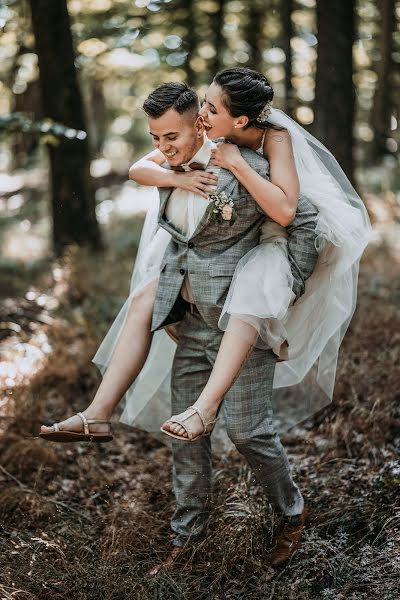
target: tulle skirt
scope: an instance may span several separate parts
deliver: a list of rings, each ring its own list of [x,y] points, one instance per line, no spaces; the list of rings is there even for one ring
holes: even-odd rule
[[[135,271],[133,279],[137,282],[132,282],[130,298],[133,298],[143,291],[149,283],[159,278],[161,263],[166,249],[171,239],[171,234],[164,229],[159,227],[149,245],[140,262],[139,272]]]
[[[293,282],[293,277],[288,259],[286,232],[284,228],[274,223],[268,222],[263,225],[261,231],[260,244],[244,256],[237,265],[219,321],[219,326],[222,330],[235,331],[242,336],[249,335],[249,342],[254,336],[251,329],[241,326],[244,322],[258,332],[257,347],[270,348],[280,357],[282,344],[287,341],[286,322],[289,308],[296,295],[292,292]]]

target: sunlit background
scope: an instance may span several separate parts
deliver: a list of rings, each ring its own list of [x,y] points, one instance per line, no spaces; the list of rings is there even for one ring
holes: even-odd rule
[[[62,262],[49,266],[50,282],[45,291],[29,280],[29,270],[41,261],[51,260],[51,222],[48,171],[48,146],[59,143],[57,135],[90,141],[90,173],[94,183],[96,214],[106,244],[130,247],[128,272],[134,257],[134,247],[127,231],[122,236],[118,228],[121,222],[131,223],[154,198],[154,190],[140,189],[126,178],[133,161],[151,148],[145,120],[141,108],[144,99],[155,86],[166,80],[184,80],[194,86],[202,97],[215,72],[226,67],[246,65],[262,71],[269,79],[275,91],[274,106],[288,110],[304,126],[313,131],[316,66],[318,48],[316,0],[299,0],[289,3],[277,0],[247,2],[239,0],[71,0],[67,2],[76,57],[75,62],[86,115],[86,131],[51,122],[41,108],[38,63],[28,1],[5,0],[0,5],[0,115],[5,115],[0,120],[0,245],[4,307],[3,337],[0,378],[8,392],[45,364],[52,351],[51,341],[41,325],[50,324],[52,313],[61,307],[70,287],[68,268]],[[375,242],[390,241],[394,257],[398,257],[398,229],[392,219],[400,216],[398,146],[400,36],[399,30],[400,2],[393,3],[389,75],[386,92],[391,105],[390,122],[383,148],[374,153],[374,119],[376,115],[376,96],[382,69],[381,2],[356,0],[356,36],[353,47],[356,108],[354,127],[354,153],[356,161],[356,180],[375,218]],[[28,335],[19,324],[18,309],[30,324]],[[21,307],[12,298],[16,291],[33,310]],[[291,6],[291,18],[285,20],[282,9]],[[289,59],[292,72],[288,82],[287,73]],[[0,402],[0,408],[8,403],[6,395]]]

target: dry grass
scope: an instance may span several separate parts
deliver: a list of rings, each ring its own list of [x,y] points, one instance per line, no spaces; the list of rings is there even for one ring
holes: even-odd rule
[[[359,306],[340,353],[334,410],[283,437],[295,474],[311,509],[311,521],[302,545],[285,571],[275,573],[266,565],[272,535],[280,520],[270,510],[261,491],[241,457],[235,453],[215,459],[215,483],[209,536],[155,580],[149,579],[146,572],[168,553],[170,536],[168,522],[173,506],[170,481],[170,451],[143,432],[117,425],[117,437],[111,445],[48,445],[32,438],[42,418],[61,418],[85,406],[99,379],[89,360],[126,292],[133,249],[121,243],[101,259],[101,272],[95,267],[99,260],[73,250],[59,266],[58,282],[54,278],[54,264],[42,269],[33,285],[59,302],[54,310],[44,308],[36,313],[53,318],[48,324],[16,316],[26,340],[38,329],[46,334],[54,352],[32,379],[13,388],[14,413],[8,416],[6,431],[0,442],[0,515],[2,531],[0,542],[0,598],[28,600],[210,600],[304,600],[320,598],[326,600],[398,599],[399,552],[398,496],[400,469],[396,460],[396,446],[399,441],[399,334],[400,328],[398,275],[400,268],[384,246],[370,250],[364,259],[360,282]],[[389,276],[385,267],[390,258],[393,271]]]

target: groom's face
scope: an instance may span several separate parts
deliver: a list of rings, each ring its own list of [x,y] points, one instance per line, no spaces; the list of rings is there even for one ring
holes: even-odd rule
[[[171,108],[160,117],[156,118],[148,118],[149,127],[153,142],[154,147],[160,150],[164,155],[166,159],[171,166],[177,166],[183,163],[189,162],[194,155],[203,144],[203,125],[198,116],[196,111],[189,110],[180,115],[175,109]]]

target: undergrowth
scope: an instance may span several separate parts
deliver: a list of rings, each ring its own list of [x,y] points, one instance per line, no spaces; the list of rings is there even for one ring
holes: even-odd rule
[[[214,494],[208,537],[153,580],[147,573],[170,550],[169,520],[173,507],[170,478],[171,459],[169,449],[146,433],[115,424],[116,438],[108,445],[51,445],[36,438],[40,422],[58,420],[86,406],[100,380],[90,360],[127,293],[135,244],[123,241],[139,231],[137,224],[129,223],[129,228],[116,231],[108,252],[95,257],[73,248],[58,263],[51,260],[34,269],[13,273],[7,268],[7,277],[15,282],[7,289],[31,291],[30,297],[8,294],[2,310],[3,341],[11,352],[14,347],[45,335],[51,350],[37,371],[8,390],[9,406],[2,419],[3,434],[0,443],[0,519],[2,534],[0,541],[0,595],[1,599],[42,600],[234,600],[253,599],[394,600],[398,598],[399,546],[398,496],[400,473],[396,452],[399,440],[399,338],[400,326],[398,277],[400,268],[384,246],[373,246],[364,257],[361,269],[358,307],[340,353],[334,403],[323,414],[281,437],[312,516],[301,546],[286,569],[277,573],[267,565],[273,532],[280,524],[242,458],[235,452],[214,458]],[[393,271],[389,277],[386,266],[390,259]]]

